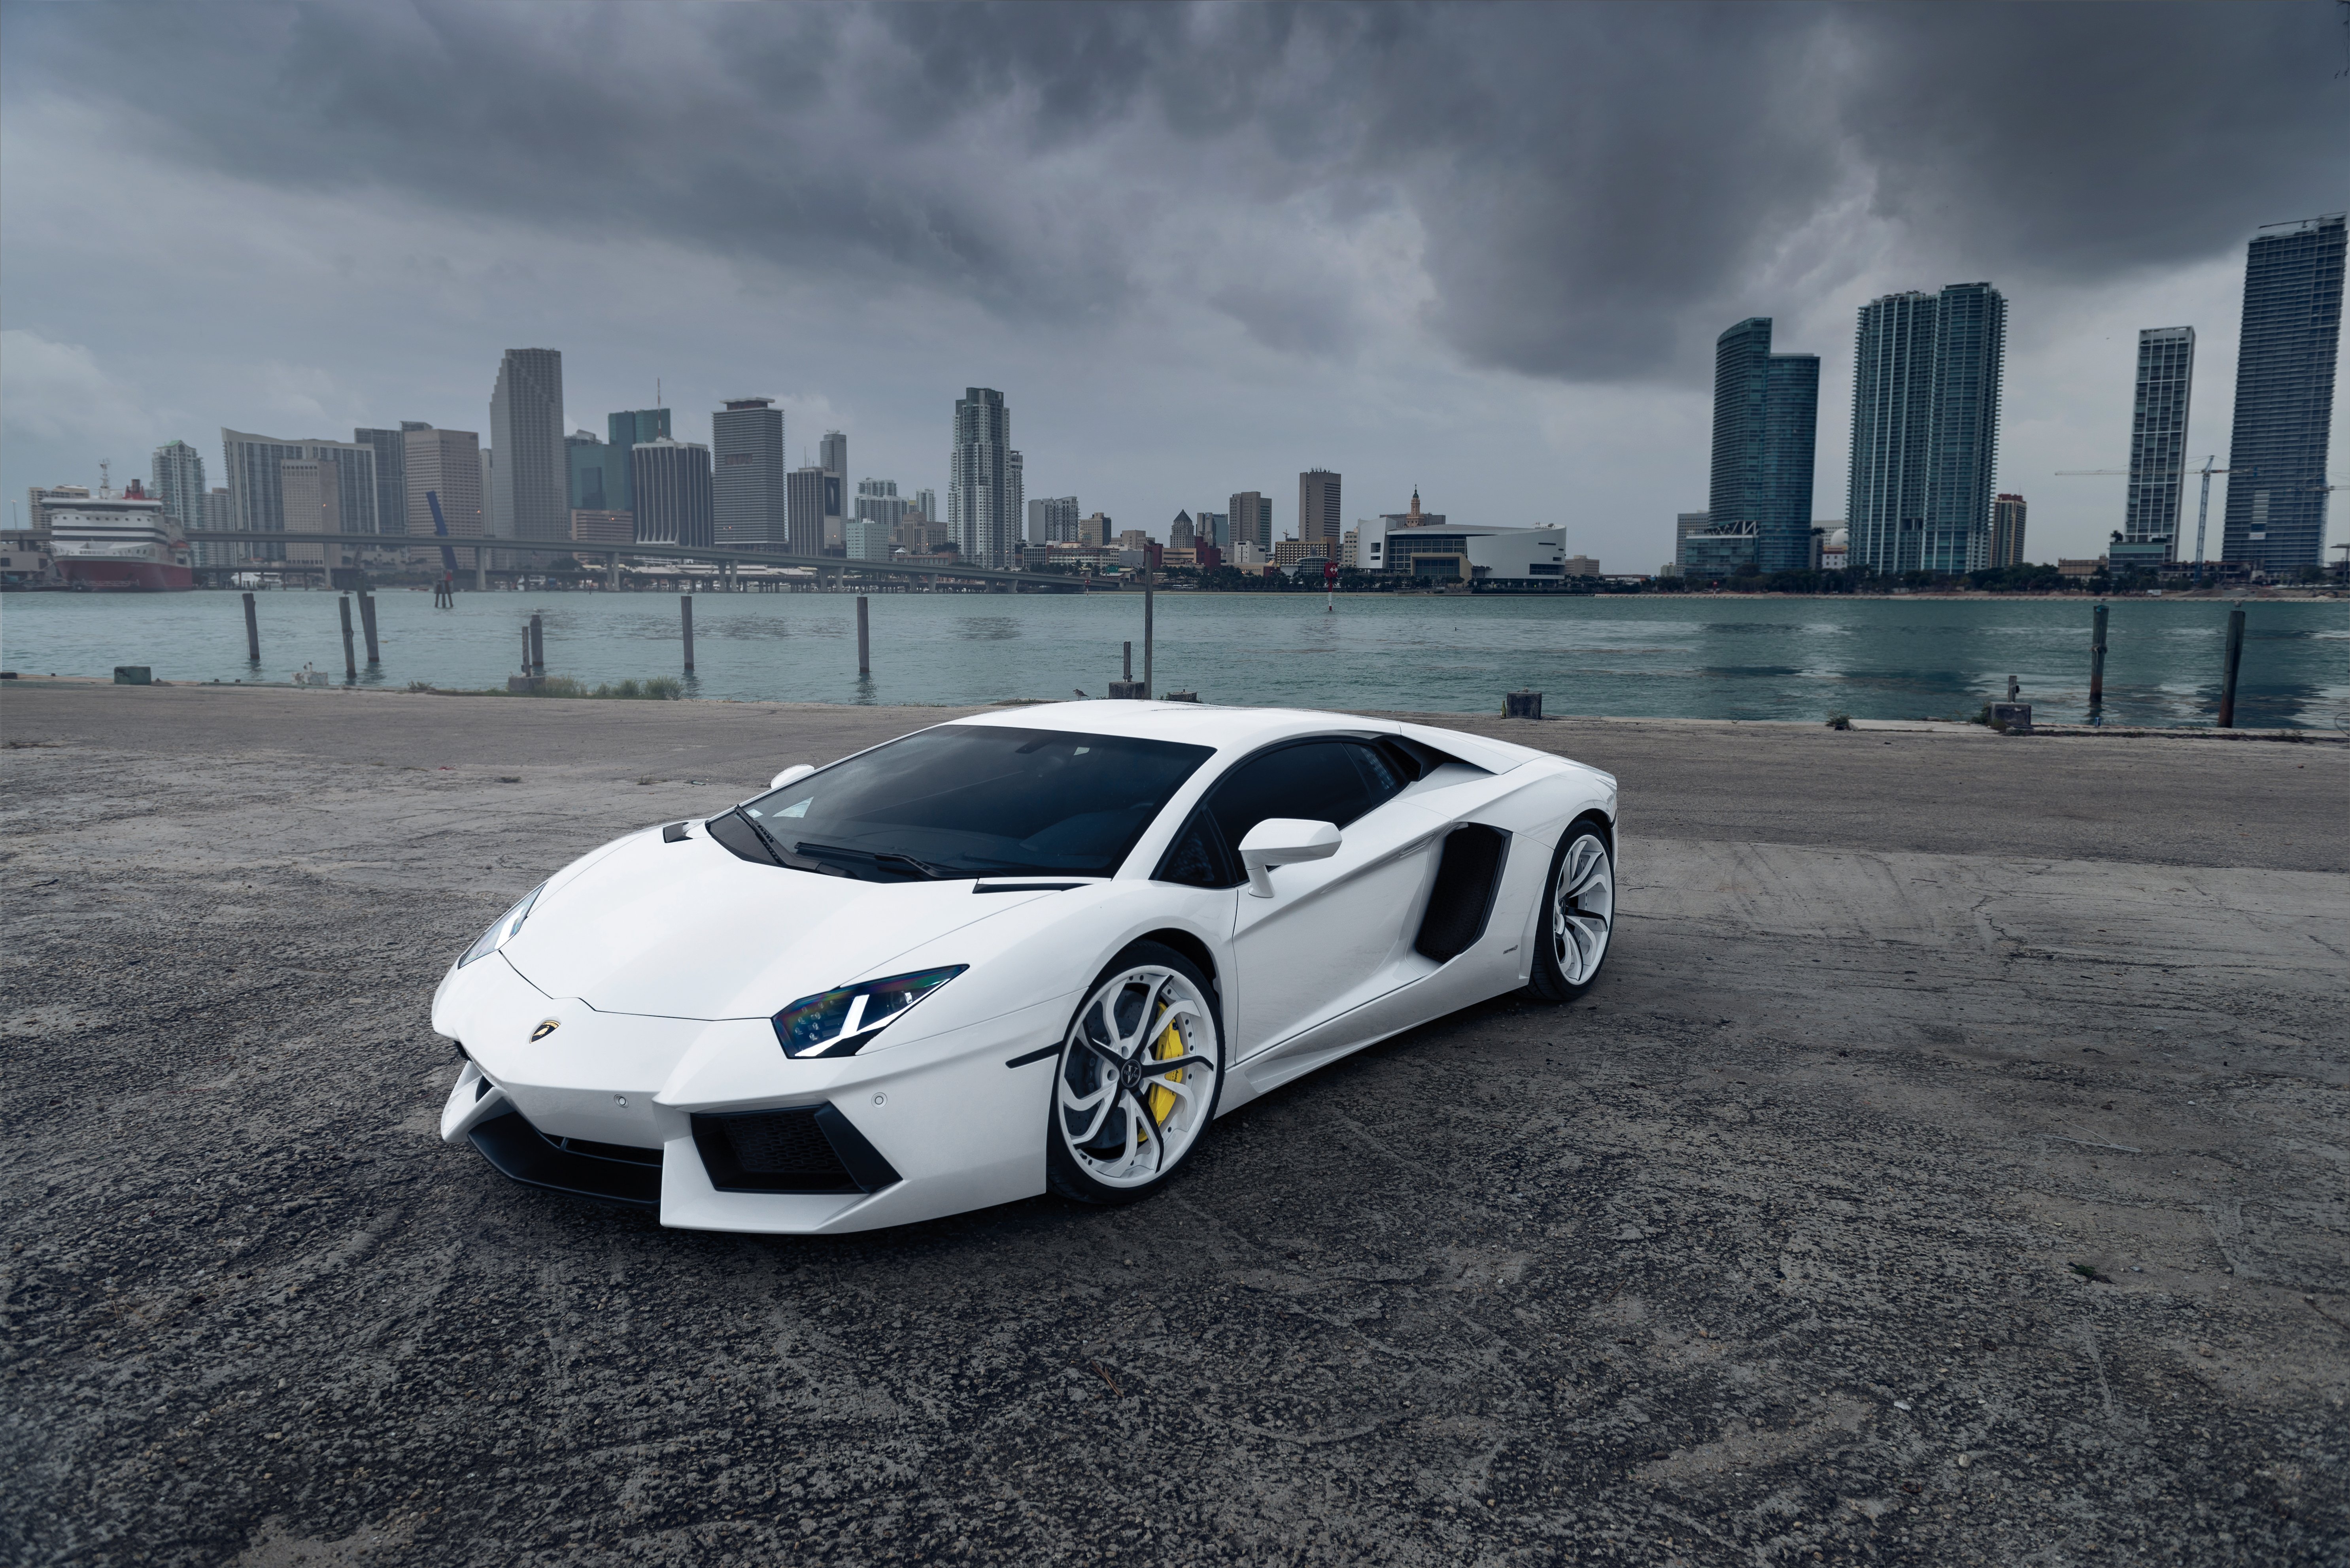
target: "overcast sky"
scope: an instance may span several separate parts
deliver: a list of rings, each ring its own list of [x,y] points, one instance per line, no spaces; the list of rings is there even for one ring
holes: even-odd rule
[[[1999,487],[2028,495],[2032,556],[2089,554],[2121,519],[2122,481],[2053,473],[2125,465],[2137,329],[2186,324],[2199,334],[2190,448],[2226,456],[2245,244],[2259,225],[2350,207],[2350,36],[2333,4],[1857,6],[687,5],[676,4],[54,5],[9,0],[0,13],[0,481],[20,501],[26,485],[144,473],[154,445],[185,438],[218,470],[220,426],[308,438],[413,419],[484,431],[498,355],[508,346],[561,348],[571,426],[665,395],[683,439],[705,440],[716,400],[753,392],[783,399],[794,462],[829,427],[849,433],[852,475],[942,488],[952,400],[972,384],[1004,391],[1032,495],[1064,494],[1162,535],[1172,514],[1258,488],[1291,530],[1301,467],[1340,470],[1349,518],[1423,502],[1461,520],[1559,524],[1609,570],[1652,570],[1671,554],[1671,514],[1706,504],[1712,339],[1744,316],[1774,317],[1777,348],[1823,356],[1815,517],[1843,513],[1856,312],[1878,293],[1989,278],[2012,311]],[[2332,467],[2350,470],[2349,387],[2336,406]]]

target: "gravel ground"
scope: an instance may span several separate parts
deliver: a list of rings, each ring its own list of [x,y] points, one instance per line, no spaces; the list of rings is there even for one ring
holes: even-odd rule
[[[2350,1065],[2342,747],[1627,724],[1502,725],[1617,770],[1626,786],[1625,913],[1608,974],[1570,1011],[1499,1000],[1366,1052],[1227,1117],[1159,1200],[1109,1213],[1043,1199],[896,1231],[814,1241],[663,1231],[644,1216],[517,1188],[432,1133],[455,1061],[425,1025],[429,993],[455,949],[546,870],[622,828],[730,804],[771,773],[945,716],[945,712],[58,686],[5,693],[0,1030],[5,1033],[0,1554],[11,1563],[313,1563],[1064,1562],[1357,1563],[2338,1563],[2350,1560]]]

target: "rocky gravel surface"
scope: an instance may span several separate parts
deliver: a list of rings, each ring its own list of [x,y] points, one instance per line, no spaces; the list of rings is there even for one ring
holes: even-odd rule
[[[899,1231],[815,1241],[664,1231],[647,1216],[518,1188],[432,1135],[456,1062],[425,1016],[449,958],[523,887],[613,832],[732,803],[783,762],[829,754],[941,715],[252,692],[203,708],[201,739],[160,742],[149,718],[182,693],[9,692],[0,763],[5,1253],[0,1253],[0,1558],[20,1563],[2338,1563],[2350,1560],[2350,983],[2345,877],[2292,865],[2280,815],[2337,821],[2350,772],[2338,749],[2145,745],[2128,754],[2130,836],[2230,768],[2260,827],[2138,857],[1953,850],[1951,834],[2125,808],[2023,794],[1945,811],[1909,846],[1882,811],[1849,843],[1732,832],[1635,784],[1706,753],[1702,732],[1579,742],[1627,780],[1625,920],[1604,982],[1571,1010],[1499,1000],[1367,1051],[1226,1117],[1162,1199],[1110,1213],[1043,1199]],[[1715,739],[1764,825],[1831,806],[1809,735],[1780,751],[1744,733]],[[1939,784],[2021,742],[1908,736],[1876,774],[1931,810]],[[367,714],[364,743],[305,742],[302,703]]]

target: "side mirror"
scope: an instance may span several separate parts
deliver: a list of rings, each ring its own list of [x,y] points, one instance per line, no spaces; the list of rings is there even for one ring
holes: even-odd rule
[[[791,766],[775,774],[771,781],[770,790],[779,789],[811,774],[816,771],[815,765],[803,763]]]
[[[1326,858],[1336,854],[1343,841],[1338,829],[1330,822],[1284,818],[1266,818],[1251,829],[1239,846],[1239,854],[1250,879],[1250,894],[1263,898],[1274,896],[1268,874],[1273,867]]]

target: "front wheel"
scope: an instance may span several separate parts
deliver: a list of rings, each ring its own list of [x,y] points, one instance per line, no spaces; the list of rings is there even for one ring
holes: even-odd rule
[[[1562,1004],[1580,995],[1595,981],[1610,947],[1615,907],[1612,855],[1600,823],[1589,817],[1574,823],[1555,859],[1544,890],[1542,926],[1528,989],[1543,1001]]]
[[[1222,1067],[1221,1028],[1211,986],[1197,967],[1180,953],[1154,942],[1138,942],[1120,953],[1097,978],[1070,1023],[1056,1065],[1047,1136],[1048,1176],[1053,1189],[1067,1198],[1105,1205],[1129,1202],[1147,1195],[1169,1179],[1214,1117]]]

